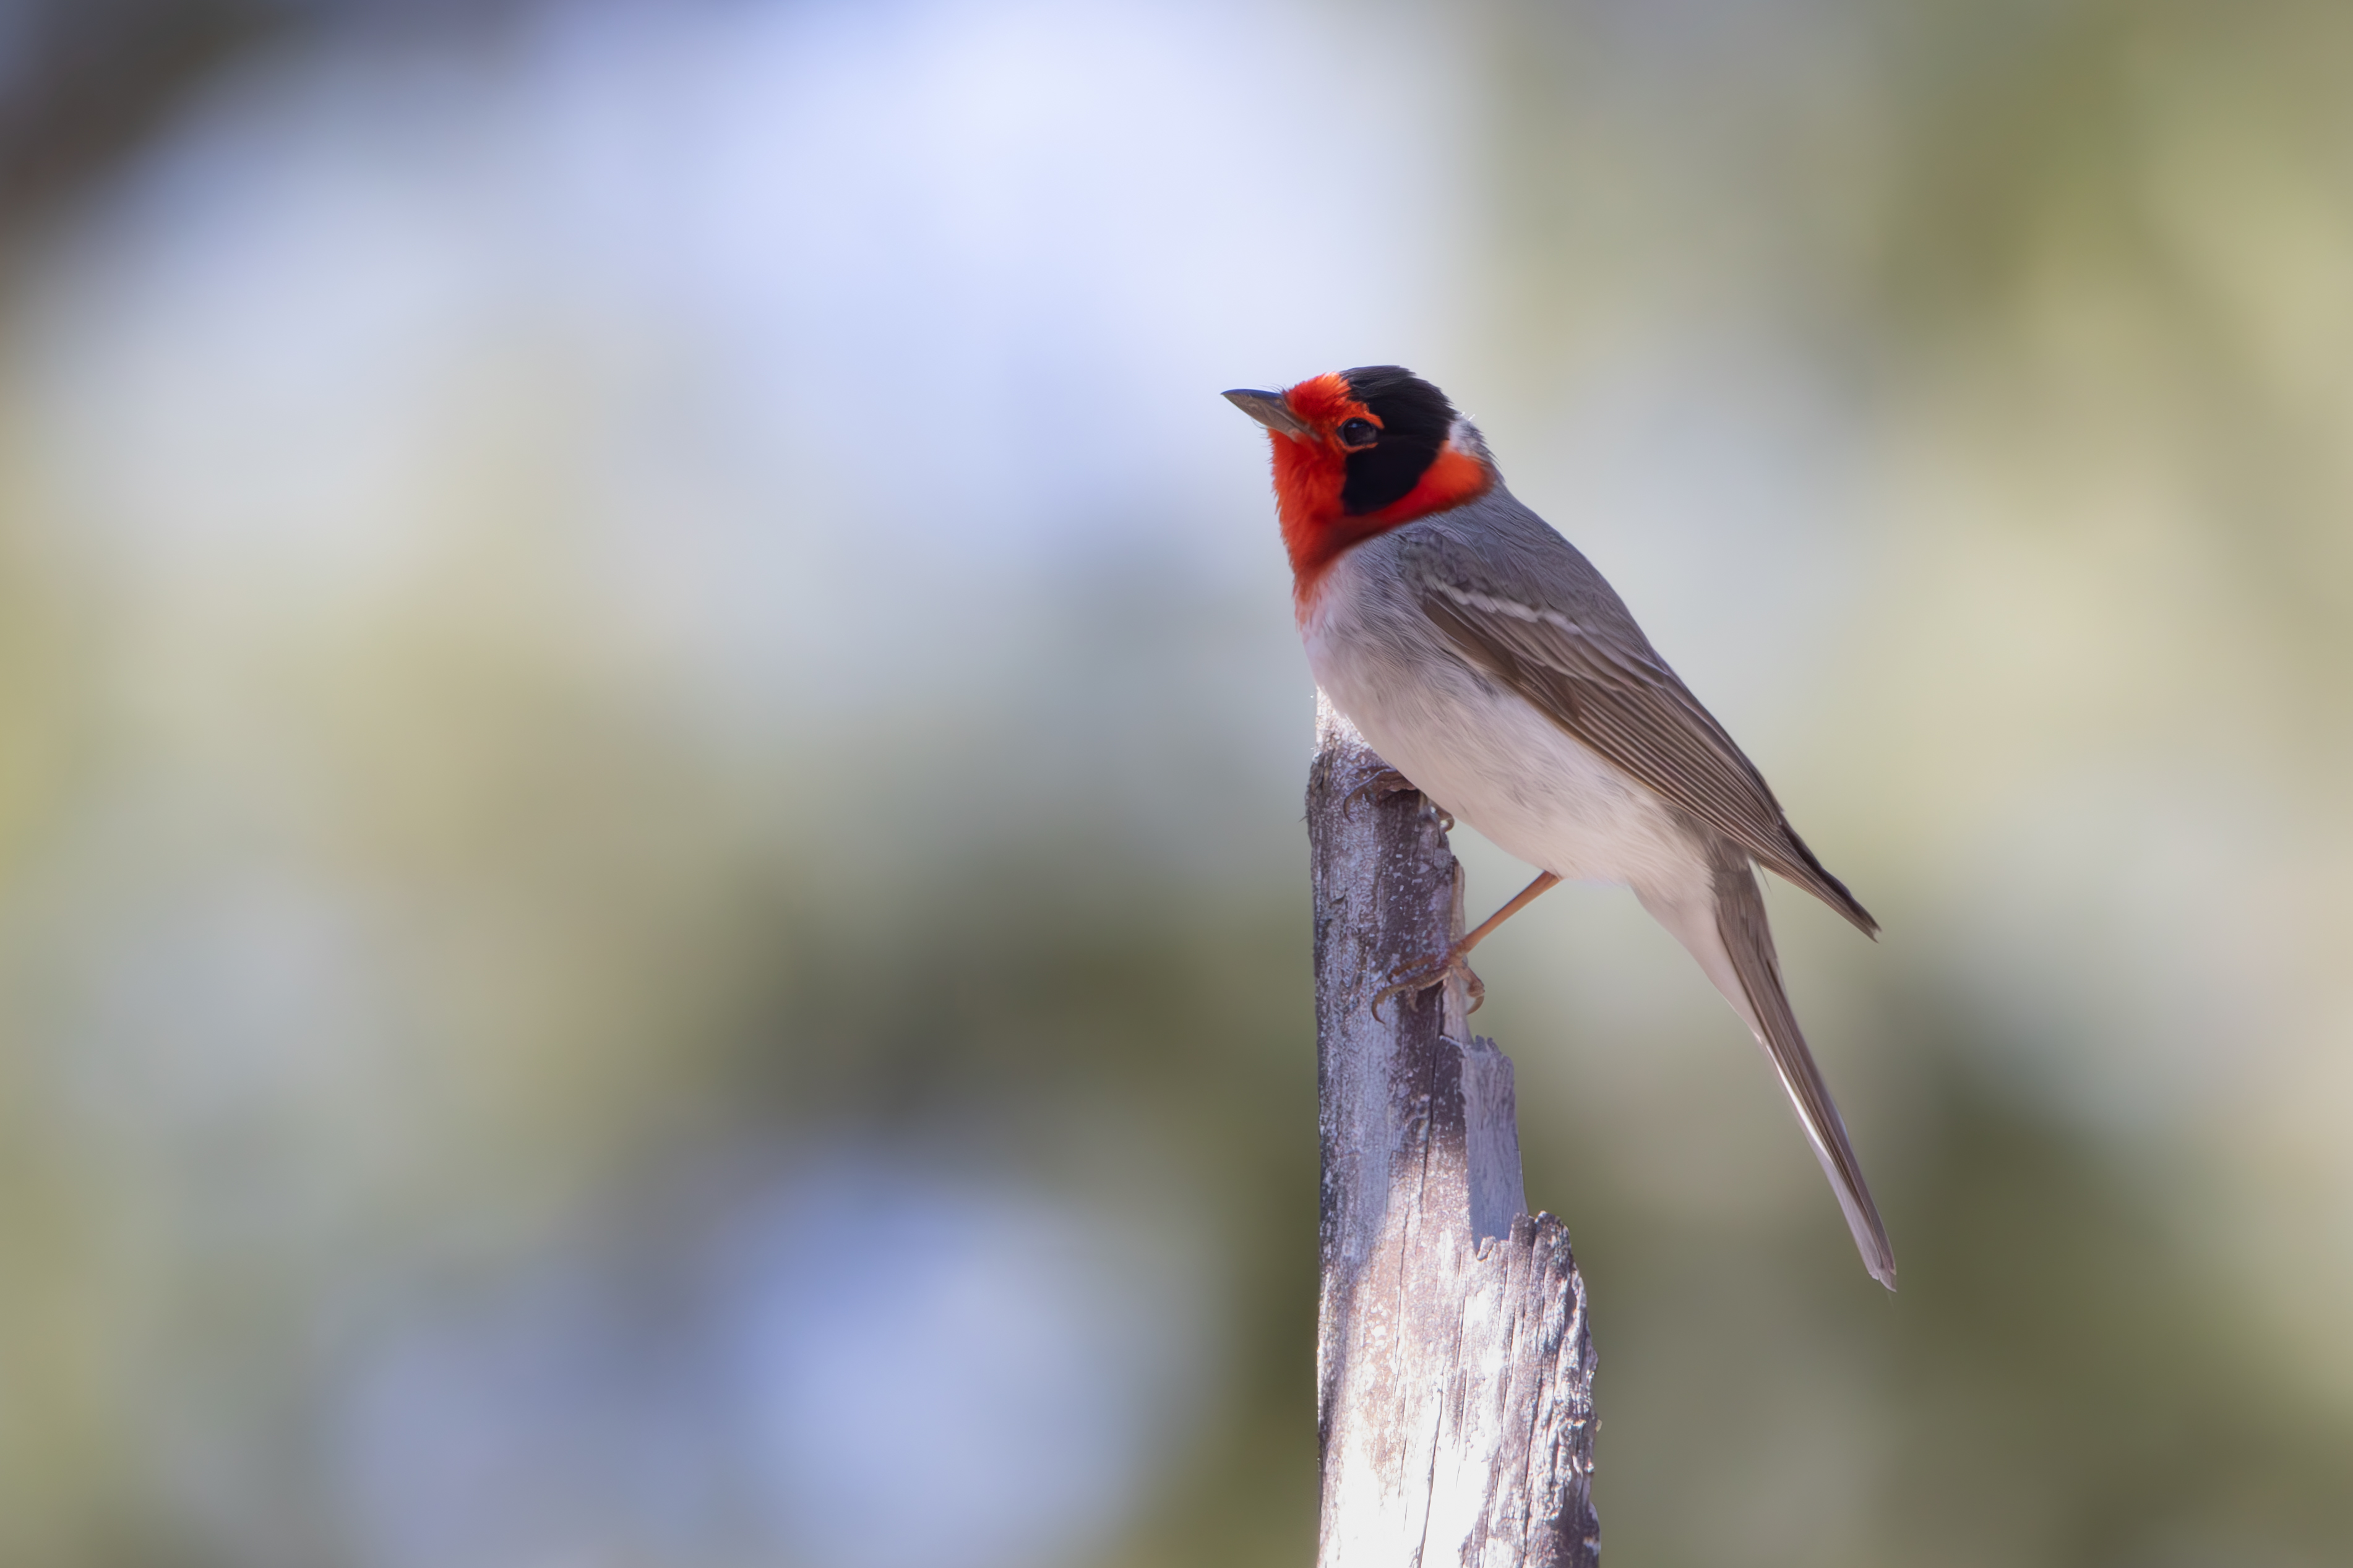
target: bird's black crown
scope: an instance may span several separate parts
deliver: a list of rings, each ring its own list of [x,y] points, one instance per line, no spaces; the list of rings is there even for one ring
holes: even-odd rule
[[[1456,419],[1457,411],[1440,390],[1401,366],[1381,365],[1353,368],[1341,374],[1354,399],[1365,405],[1381,423],[1380,436],[1372,445],[1349,453],[1342,495],[1343,511],[1353,516],[1381,510],[1410,493],[1441,449]]]

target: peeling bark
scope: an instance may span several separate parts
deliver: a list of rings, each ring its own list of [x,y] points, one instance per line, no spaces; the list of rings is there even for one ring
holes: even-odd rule
[[[1599,1532],[1590,1502],[1593,1352],[1587,1327],[1585,1289],[1559,1220],[1525,1213],[1510,1062],[1491,1041],[1469,1035],[1460,984],[1388,1001],[1376,1019],[1370,1002],[1390,977],[1434,959],[1462,930],[1461,873],[1435,813],[1419,794],[1368,788],[1388,770],[1327,702],[1319,702],[1318,746],[1307,792],[1314,902],[1322,1164],[1318,1409],[1322,1489],[1318,1568],[1598,1566]]]

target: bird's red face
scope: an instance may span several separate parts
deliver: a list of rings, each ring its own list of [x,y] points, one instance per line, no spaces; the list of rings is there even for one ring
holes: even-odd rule
[[[1494,483],[1494,470],[1482,453],[1455,440],[1457,413],[1440,391],[1398,366],[1372,366],[1313,377],[1282,392],[1235,391],[1224,395],[1270,428],[1280,521],[1303,611],[1327,569],[1350,547],[1395,527],[1474,499]]]

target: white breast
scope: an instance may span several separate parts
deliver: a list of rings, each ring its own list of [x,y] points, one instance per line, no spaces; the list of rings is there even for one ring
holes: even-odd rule
[[[1302,620],[1310,667],[1319,685],[1380,754],[1439,805],[1514,856],[1565,878],[1669,888],[1706,876],[1704,854],[1658,795],[1571,736],[1516,693],[1485,679],[1455,656],[1396,577],[1384,551],[1361,546],[1334,564]]]

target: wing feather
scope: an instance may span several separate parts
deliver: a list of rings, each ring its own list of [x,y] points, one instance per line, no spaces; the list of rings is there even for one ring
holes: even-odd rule
[[[1433,540],[1410,570],[1422,609],[1462,658],[1524,697],[1564,729],[1665,799],[1743,846],[1762,864],[1822,900],[1869,935],[1878,924],[1795,833],[1761,775],[1719,723],[1650,647],[1623,613],[1579,618],[1542,603],[1537,594],[1480,582],[1445,542]]]

